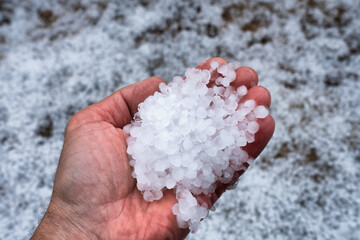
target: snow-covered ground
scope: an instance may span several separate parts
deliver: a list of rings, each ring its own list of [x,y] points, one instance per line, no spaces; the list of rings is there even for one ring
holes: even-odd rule
[[[122,1],[52,0],[0,1],[0,239],[27,239],[41,218],[51,195],[52,183],[62,145],[65,125],[72,114],[91,103],[98,101],[117,89],[155,74],[171,81],[172,76],[183,73],[186,67],[194,66],[202,60],[214,56],[220,56],[232,61],[236,60],[257,70],[261,84],[269,89],[272,94],[271,112],[277,123],[274,136],[267,148],[251,168],[241,178],[236,190],[225,193],[217,204],[217,210],[202,223],[198,232],[188,239],[358,239],[360,232],[360,13],[360,0],[318,0],[190,1],[146,0]]]

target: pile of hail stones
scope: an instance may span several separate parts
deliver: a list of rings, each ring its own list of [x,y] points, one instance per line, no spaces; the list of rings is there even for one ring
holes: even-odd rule
[[[235,68],[239,67],[238,62],[220,65],[217,61],[212,61],[210,70],[202,70],[194,68],[186,69],[185,78],[177,76],[168,85],[161,83],[159,87],[160,91],[149,97],[138,106],[138,111],[135,115],[132,123],[124,127],[124,131],[130,135],[127,139],[127,151],[133,171],[132,176],[137,179],[137,187],[142,193],[145,200],[149,202],[161,199],[166,189],[175,189],[177,202],[172,209],[180,228],[188,228],[193,232],[197,231],[200,221],[207,217],[209,207],[205,201],[201,201],[199,195],[208,196],[215,191],[217,184],[222,183],[226,184],[231,182],[236,171],[245,170],[253,161],[242,148],[255,140],[254,135],[259,129],[257,118],[265,118],[268,114],[267,108],[263,106],[257,106],[255,100],[248,100],[240,104],[240,100],[247,94],[247,88],[243,85],[236,89],[230,85],[236,78]]]

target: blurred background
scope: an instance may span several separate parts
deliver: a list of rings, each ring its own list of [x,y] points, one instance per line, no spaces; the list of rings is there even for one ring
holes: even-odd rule
[[[64,129],[69,118],[79,110],[103,98],[121,87],[155,75],[170,81],[174,75],[183,74],[186,67],[193,67],[206,58],[219,56],[231,61],[237,60],[257,71],[262,85],[268,88],[272,94],[271,112],[277,123],[273,139],[252,167],[242,176],[236,189],[225,193],[216,205],[217,210],[203,221],[198,232],[187,239],[359,239],[360,233],[360,82],[360,0],[306,0],[200,1],[136,0],[130,1],[50,0],[0,0],[0,239],[26,239],[30,237],[46,209],[52,189],[53,179],[62,145]]]

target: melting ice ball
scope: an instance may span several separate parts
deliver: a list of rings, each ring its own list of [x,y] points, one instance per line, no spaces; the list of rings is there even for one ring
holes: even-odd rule
[[[243,85],[236,89],[230,85],[236,78],[235,68],[239,67],[239,63],[220,64],[216,61],[212,61],[210,70],[202,70],[194,68],[188,68],[185,73],[185,78],[177,76],[167,85],[163,83],[159,85],[160,90],[140,104],[131,124],[125,126],[124,130],[130,135],[127,139],[127,152],[130,157],[130,164],[133,168],[133,177],[137,179],[137,187],[142,193],[145,200],[151,202],[162,198],[164,189],[174,189],[178,202],[172,208],[180,228],[188,228],[193,232],[197,231],[200,221],[208,215],[208,205],[200,200],[199,195],[209,195],[215,191],[218,182],[225,184],[231,182],[236,171],[245,170],[253,161],[242,148],[255,140],[254,136],[259,128],[257,118],[265,118],[268,114],[267,108],[263,106],[257,106],[255,100],[249,100],[239,104],[243,96],[247,95],[247,88]]]

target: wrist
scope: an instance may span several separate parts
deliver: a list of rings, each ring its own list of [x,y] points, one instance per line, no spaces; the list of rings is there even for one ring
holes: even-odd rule
[[[46,239],[98,239],[84,228],[82,223],[80,219],[76,217],[76,215],[71,213],[65,209],[58,206],[57,205],[54,200],[52,200],[41,221],[39,225],[32,236],[31,240]]]

